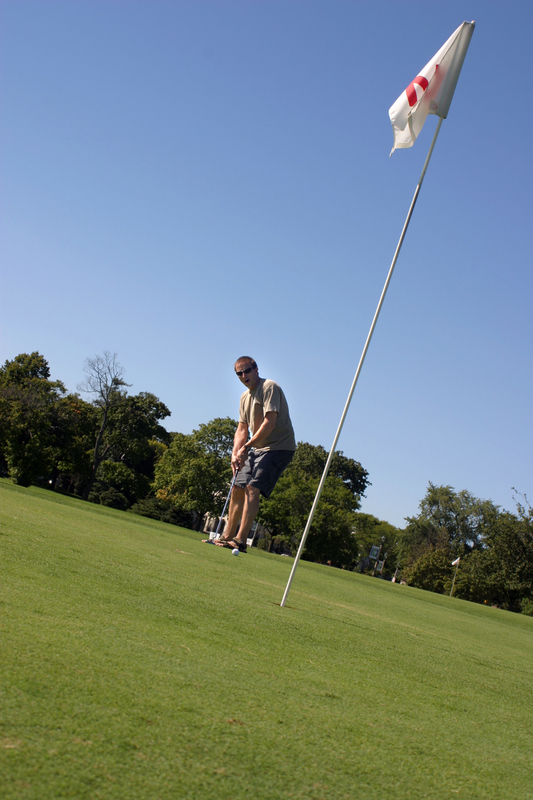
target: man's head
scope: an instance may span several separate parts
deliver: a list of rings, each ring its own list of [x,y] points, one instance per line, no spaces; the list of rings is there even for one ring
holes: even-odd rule
[[[234,367],[237,375],[241,381],[249,390],[253,390],[259,381],[258,367],[254,359],[247,356],[243,356],[236,360]]]

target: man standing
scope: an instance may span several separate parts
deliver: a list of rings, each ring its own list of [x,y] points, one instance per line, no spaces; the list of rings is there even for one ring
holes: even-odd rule
[[[239,423],[235,434],[231,464],[236,478],[230,501],[227,526],[223,537],[213,543],[226,547],[237,548],[242,552],[246,552],[246,541],[259,508],[260,496],[269,497],[278,479],[293,457],[296,447],[294,433],[285,396],[280,386],[271,380],[260,378],[256,361],[246,356],[238,359],[235,364],[235,371],[245,388],[240,400]],[[239,524],[238,538],[235,538]]]

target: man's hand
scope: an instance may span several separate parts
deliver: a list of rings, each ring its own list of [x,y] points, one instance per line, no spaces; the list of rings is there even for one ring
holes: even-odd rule
[[[248,456],[248,452],[245,447],[241,447],[236,453],[232,454],[231,463],[234,473],[240,469],[244,466],[247,460]]]

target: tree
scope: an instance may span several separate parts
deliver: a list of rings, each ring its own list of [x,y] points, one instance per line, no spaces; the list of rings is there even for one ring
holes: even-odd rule
[[[60,398],[56,404],[53,423],[54,447],[56,452],[54,468],[50,477],[50,488],[54,489],[58,486],[69,492],[77,494],[83,494],[83,489],[91,474],[92,466],[91,450],[94,444],[95,431],[98,426],[98,416],[97,409],[91,404],[74,394],[69,394],[64,397]]]
[[[171,503],[183,509],[195,512],[201,516],[207,513],[216,515],[221,513],[230,483],[232,474],[230,459],[237,422],[228,418],[217,418],[201,426],[188,435],[177,433],[173,435],[171,443],[156,465],[153,486],[157,499]]]
[[[335,451],[330,466],[328,477],[333,476],[340,478],[352,494],[362,498],[366,489],[370,484],[367,471],[363,468],[359,462],[345,456],[342,451]],[[328,453],[321,445],[316,446],[305,442],[299,442],[293,459],[289,467],[292,471],[301,471],[314,478],[321,478],[327,461]]]
[[[483,548],[486,533],[498,515],[498,507],[488,500],[480,500],[467,491],[456,492],[451,486],[436,486],[430,482],[425,496],[419,504],[420,512],[416,517],[407,518],[407,525],[400,537],[398,551],[402,566],[410,566],[429,550],[443,549],[455,557],[464,555]]]
[[[206,424],[201,424],[198,429],[193,430],[193,438],[200,446],[204,452],[211,454],[215,456],[222,461],[230,460],[233,448],[233,442],[235,433],[237,426],[237,422],[229,417],[224,418],[216,418]]]
[[[381,520],[370,514],[356,512],[354,527],[352,533],[354,540],[354,545],[358,555],[358,562],[357,569],[362,572],[374,570],[374,564],[369,557],[372,546],[381,546],[380,560],[387,554],[386,564],[387,568],[386,572],[394,571],[397,561],[398,540],[403,532],[389,523]]]
[[[428,550],[422,554],[410,568],[406,570],[403,577],[409,585],[441,594],[450,592],[454,571],[448,552],[444,549],[440,549]]]
[[[490,501],[479,500],[466,491],[456,493],[450,486],[438,487],[430,484],[427,493],[420,505],[420,515],[408,520],[408,527],[400,534],[402,559],[406,567],[403,574],[409,584],[433,591],[446,593],[450,591],[453,574],[452,562],[460,555],[461,559],[453,592],[456,597],[482,603],[487,603],[518,612],[529,607],[533,597],[533,511],[525,498],[525,504],[517,502],[517,513],[502,511]]]
[[[8,473],[15,483],[26,486],[53,471],[57,455],[57,448],[54,441],[54,423],[57,419],[57,407],[66,390],[61,381],[50,381],[50,370],[46,359],[36,351],[30,354],[21,354],[11,361],[6,361],[0,371],[0,446]]]
[[[468,557],[457,578],[455,594],[460,597],[478,602],[486,602],[514,612],[520,612],[525,602],[530,601],[533,596],[533,510],[525,499],[525,505],[517,501],[517,514],[505,511],[498,515],[486,536],[483,550],[476,558]]]
[[[335,453],[305,546],[303,558],[337,566],[352,567],[357,559],[357,545],[351,535],[355,524],[355,511],[360,507],[360,497],[368,484],[368,474],[359,463],[346,457],[340,451]],[[257,519],[267,526],[273,536],[281,537],[295,554],[298,548],[328,455],[323,447],[299,441],[293,460],[279,480],[270,498],[262,501]]]
[[[84,365],[84,371],[87,378],[77,387],[80,391],[94,396],[94,406],[99,409],[99,423],[94,444],[91,474],[85,489],[85,499],[87,499],[94,483],[97,471],[102,461],[106,458],[109,446],[105,436],[109,418],[110,410],[121,403],[126,398],[122,387],[127,386],[123,379],[124,375],[124,370],[117,360],[117,354],[106,351],[102,356],[98,355],[93,358],[87,358]]]
[[[153,393],[143,392],[130,397],[124,393],[120,402],[110,406],[102,451],[105,456],[99,464],[91,495],[91,499],[118,507],[127,507],[148,494],[155,472],[155,464],[160,450],[159,445],[170,443],[170,436],[159,422],[170,414],[169,409]]]

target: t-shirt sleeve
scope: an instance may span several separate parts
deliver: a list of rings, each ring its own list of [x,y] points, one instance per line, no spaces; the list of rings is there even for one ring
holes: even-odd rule
[[[244,392],[240,399],[239,416],[239,423],[243,423],[248,425],[248,421],[246,417],[245,399],[245,395]]]
[[[281,392],[279,386],[273,382],[265,383],[263,393],[263,410],[264,414],[273,411],[279,413],[281,405]]]

